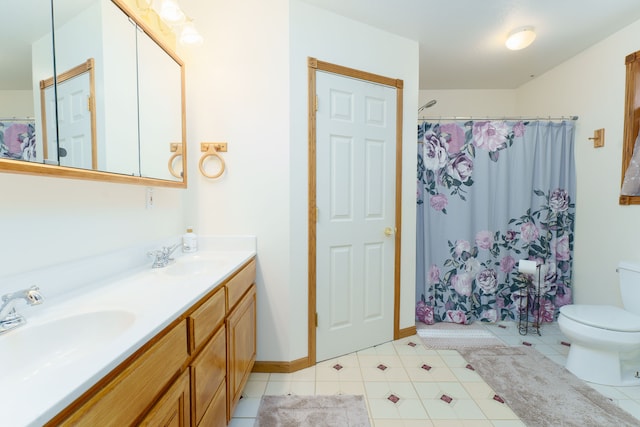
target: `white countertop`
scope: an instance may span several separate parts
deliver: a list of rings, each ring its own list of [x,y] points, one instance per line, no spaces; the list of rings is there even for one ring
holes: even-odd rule
[[[43,304],[31,307],[20,306],[16,309],[27,317],[27,324],[0,335],[0,417],[2,426],[41,426],[67,406],[210,291],[256,254],[254,237],[249,245],[231,241],[212,241],[201,245],[202,250],[194,254],[176,254],[176,261],[165,268],[151,269],[150,264],[125,272],[97,285],[55,294],[48,299],[46,282],[38,285],[45,298]],[[37,348],[31,348],[21,332],[26,335],[55,323],[60,326],[44,340],[38,340]],[[95,328],[90,322],[98,318]]]

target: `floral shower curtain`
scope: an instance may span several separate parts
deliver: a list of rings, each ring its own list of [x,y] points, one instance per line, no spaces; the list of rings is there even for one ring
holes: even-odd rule
[[[476,320],[494,322],[500,320],[518,319],[522,301],[530,320],[549,322],[556,319],[559,307],[572,302],[572,258],[574,242],[575,197],[574,122],[510,121],[468,121],[447,123],[421,123],[418,128],[417,207],[417,236],[416,319],[428,324],[439,322],[470,323]],[[517,262],[521,259],[534,260],[545,265],[548,271],[540,282],[539,300],[532,297],[538,287],[530,284],[535,278],[518,272]]]

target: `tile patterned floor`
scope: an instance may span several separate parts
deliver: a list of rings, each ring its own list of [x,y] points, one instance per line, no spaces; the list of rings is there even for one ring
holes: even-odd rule
[[[412,336],[319,363],[315,366],[290,374],[274,374],[252,373],[230,423],[230,427],[253,427],[262,395],[303,395],[360,394],[365,396],[372,427],[523,427],[524,425],[494,391],[473,371],[467,368],[467,363],[456,350],[431,350],[424,347],[418,336]],[[564,365],[569,348],[567,340],[558,329],[557,324],[544,324],[540,336],[530,333],[523,337],[518,333],[517,324],[510,321],[483,326],[508,345],[530,345],[557,363]],[[640,387],[615,387],[591,385],[596,389],[640,420]]]

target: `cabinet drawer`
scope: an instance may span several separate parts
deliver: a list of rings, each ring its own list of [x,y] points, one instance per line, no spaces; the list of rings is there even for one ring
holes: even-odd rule
[[[191,372],[193,388],[192,399],[192,403],[195,413],[195,423],[199,423],[217,390],[221,384],[225,386],[226,364],[226,331],[224,327],[219,330],[208,344],[203,349],[191,365]]]
[[[183,320],[161,338],[149,349],[137,359],[130,364],[113,380],[107,384],[92,398],[69,417],[61,425],[88,426],[118,426],[131,425],[140,415],[146,411],[162,390],[176,374],[180,369],[187,357],[187,338],[186,321]]]
[[[200,347],[219,325],[223,323],[226,314],[225,307],[225,289],[222,287],[217,291],[203,304],[190,315],[190,325],[192,332],[193,345],[190,348],[192,351]]]
[[[256,272],[256,263],[255,258],[233,277],[229,281],[226,286],[227,290],[228,310],[231,311],[250,286],[255,282]]]
[[[206,411],[200,423],[201,424],[195,424],[204,427],[227,427],[226,402],[226,387],[224,383],[222,383],[215,395],[210,405]]]

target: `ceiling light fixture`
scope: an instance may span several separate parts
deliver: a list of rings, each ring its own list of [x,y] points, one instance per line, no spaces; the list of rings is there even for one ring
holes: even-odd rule
[[[509,33],[509,35],[505,43],[506,47],[511,50],[518,50],[523,49],[529,46],[536,38],[536,34],[533,27],[522,27],[516,29]]]

